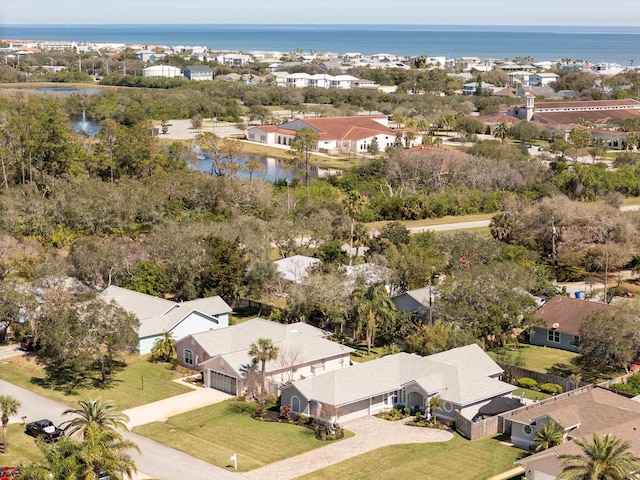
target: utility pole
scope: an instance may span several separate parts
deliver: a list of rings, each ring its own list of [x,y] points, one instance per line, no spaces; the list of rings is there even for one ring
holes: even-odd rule
[[[605,268],[604,289],[604,299],[605,303],[609,303],[607,300],[607,293],[608,273],[608,251],[606,251],[605,254]]]
[[[557,237],[557,230],[554,221],[553,217],[552,220],[552,225],[551,229],[552,237],[552,259],[554,267],[557,267],[558,264],[557,259],[557,249],[556,245]]]
[[[433,323],[433,316],[432,312],[433,304],[433,297],[432,286],[434,277],[435,267],[431,267],[431,274],[429,278],[429,288],[428,292],[429,296],[429,324],[432,325]]]

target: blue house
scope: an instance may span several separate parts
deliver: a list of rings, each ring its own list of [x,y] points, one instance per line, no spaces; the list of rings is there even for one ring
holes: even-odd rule
[[[577,352],[576,345],[579,339],[580,328],[585,320],[593,313],[611,308],[611,306],[606,304],[571,298],[566,296],[555,296],[541,307],[533,316],[535,322],[537,319],[538,326],[533,327],[533,332],[530,339],[532,345],[544,346]]]
[[[198,65],[196,66],[186,66],[183,71],[184,77],[189,80],[194,80],[198,81],[203,80],[213,80],[213,73],[211,69],[208,65]]]

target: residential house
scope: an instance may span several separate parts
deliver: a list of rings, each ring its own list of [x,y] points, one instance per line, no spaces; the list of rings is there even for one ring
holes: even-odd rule
[[[242,67],[249,63],[253,62],[253,58],[251,55],[239,54],[225,54],[220,56],[215,59],[219,62],[229,67]]]
[[[262,338],[270,339],[279,350],[277,359],[267,362],[266,367],[266,374],[271,390],[275,395],[280,387],[295,380],[318,376],[325,373],[349,367],[351,348],[327,339],[328,333],[305,323],[282,324],[258,318],[254,318],[245,322],[225,328],[190,335],[178,341],[176,347],[179,360],[183,366],[202,371],[205,386],[219,390],[232,395],[246,395],[247,384],[246,375],[253,367],[250,351],[252,345]]]
[[[165,57],[165,53],[159,53],[148,50],[141,50],[134,54],[136,60],[140,60],[145,62],[154,63],[159,60]]]
[[[429,308],[433,301],[433,297],[434,287],[429,286],[404,292],[391,298],[397,310],[420,316],[428,314]]]
[[[257,126],[249,129],[247,135],[248,140],[271,145],[290,145],[297,131],[305,127],[314,130],[319,136],[316,150],[322,153],[334,154],[339,153],[355,154],[368,152],[375,137],[379,150],[383,151],[401,141],[404,146],[412,147],[421,144],[422,135],[411,130],[396,130],[389,128],[387,115],[374,115],[372,116],[362,116],[311,118],[298,119],[279,125]],[[402,137],[408,132],[413,132],[414,136],[413,140],[407,140]]]
[[[480,82],[480,84],[477,82],[471,82],[463,85],[462,94],[464,96],[473,96],[478,94],[479,87],[483,92],[487,92],[487,94],[492,94],[494,91],[502,89],[499,87],[497,87],[492,84],[485,82]]]
[[[280,75],[283,81],[276,81],[276,85],[283,85],[288,88],[299,88],[312,87],[328,89],[330,88],[345,89],[377,89],[379,86],[372,81],[362,79],[349,75],[310,74],[301,72],[284,75]]]
[[[229,320],[229,314],[233,309],[218,296],[193,300],[180,303],[141,293],[111,285],[100,294],[104,300],[114,302],[125,310],[137,317],[140,321],[138,350],[140,354],[149,354],[156,340],[162,336],[165,331],[171,333],[176,340],[191,334],[227,327]]]
[[[591,439],[593,433],[612,434],[624,441],[629,440],[632,445],[632,450],[636,455],[640,454],[640,431],[637,427],[640,420],[640,403],[608,390],[599,387],[589,386],[578,391],[574,391],[549,400],[502,415],[506,425],[506,431],[510,431],[511,442],[520,448],[529,449],[535,444],[534,436],[552,421],[558,424],[564,432],[564,443],[522,459],[516,462],[524,467],[526,478],[532,480],[554,480],[561,472],[562,468],[559,456],[565,454],[580,454],[581,450],[573,440],[577,438]]]
[[[558,295],[554,297],[537,310],[533,316],[534,322],[539,324],[532,328],[530,343],[534,345],[556,348],[576,352],[580,329],[585,320],[593,313],[610,309],[610,305],[567,297]]]
[[[274,262],[278,273],[285,279],[294,283],[301,284],[305,281],[308,276],[311,269],[321,264],[319,259],[302,255],[295,255],[293,256],[284,258]]]
[[[322,375],[294,382],[282,388],[281,404],[290,404],[293,412],[301,413],[312,417],[318,417],[324,414],[323,407],[331,408],[333,420],[343,422],[390,409],[395,405],[404,405],[415,411],[427,412],[430,398],[439,395],[445,404],[436,412],[438,418],[454,420],[457,413],[471,420],[481,407],[495,398],[510,394],[517,387],[504,383],[498,379],[503,370],[477,345],[473,344],[426,357],[405,353],[400,353],[326,373]]]
[[[211,69],[208,65],[191,65],[184,68],[183,74],[186,79],[195,81],[212,80],[213,78],[213,73]]]
[[[601,75],[614,75],[620,73],[624,70],[623,66],[617,63],[603,62],[596,64],[591,67],[591,71]]]
[[[530,75],[529,80],[529,86],[547,86],[552,83],[558,80],[559,76],[557,74],[550,72],[542,72],[540,73],[535,73]]]
[[[155,65],[142,69],[142,76],[146,78],[167,78],[180,77],[182,74],[180,68],[168,65]]]

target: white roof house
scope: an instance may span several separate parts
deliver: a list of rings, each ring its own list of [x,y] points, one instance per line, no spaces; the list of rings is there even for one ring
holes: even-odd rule
[[[335,408],[335,420],[345,421],[387,410],[398,404],[425,411],[429,398],[439,394],[445,405],[437,412],[439,418],[455,419],[455,411],[462,411],[470,420],[481,406],[495,398],[506,395],[517,388],[497,379],[503,370],[477,345],[473,344],[426,357],[402,353],[355,365],[350,368],[329,372],[324,375],[295,382],[283,388],[281,404],[292,404],[292,410],[312,416],[318,416],[318,409],[327,404]]]
[[[202,370],[205,385],[233,395],[242,394],[245,387],[243,374],[252,364],[252,358],[249,352],[252,344],[263,338],[270,339],[279,350],[279,357],[265,365],[270,382],[275,387],[299,378],[307,378],[329,371],[349,366],[349,356],[353,349],[326,339],[327,332],[304,323],[282,324],[258,318],[254,318],[240,324],[221,329],[191,335],[177,342],[178,357],[184,366]]]
[[[285,279],[295,283],[303,283],[308,276],[311,268],[321,263],[320,259],[301,255],[295,255],[274,262],[278,271],[282,276]]]
[[[138,350],[140,354],[149,354],[154,343],[165,332],[170,332],[177,340],[189,334],[227,327],[231,308],[221,297],[217,296],[183,302],[179,303],[111,285],[100,294],[105,301],[113,301],[128,312],[136,316],[140,321]]]
[[[180,68],[168,65],[156,65],[142,69],[142,76],[146,78],[170,78],[183,76]]]

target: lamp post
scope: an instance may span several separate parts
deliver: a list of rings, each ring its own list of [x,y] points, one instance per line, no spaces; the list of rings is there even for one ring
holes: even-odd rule
[[[288,178],[286,178],[287,192],[287,212],[289,215],[290,211],[290,188],[291,180]]]

